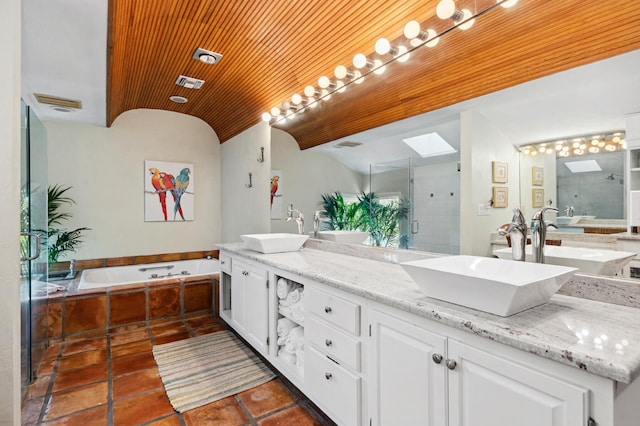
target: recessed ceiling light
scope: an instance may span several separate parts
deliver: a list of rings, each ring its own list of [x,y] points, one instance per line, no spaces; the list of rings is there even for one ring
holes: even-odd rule
[[[222,56],[221,54],[203,49],[198,47],[192,56],[192,57],[206,64],[216,64],[221,60]]]
[[[51,105],[50,107],[54,110],[60,112],[68,113],[71,112],[75,112],[76,110],[74,109],[61,106],[59,106]]]
[[[170,96],[169,99],[173,102],[181,104],[187,103],[188,101],[188,99],[184,97],[180,96]]]
[[[598,171],[602,170],[597,161],[593,160],[585,160],[581,161],[573,161],[565,163],[566,167],[573,173],[577,173]]]
[[[362,143],[358,142],[348,141],[344,141],[335,145],[335,148],[353,148],[362,145]]]
[[[449,144],[436,132],[425,134],[405,139],[402,140],[405,143],[415,151],[423,158],[449,154],[458,152]]]

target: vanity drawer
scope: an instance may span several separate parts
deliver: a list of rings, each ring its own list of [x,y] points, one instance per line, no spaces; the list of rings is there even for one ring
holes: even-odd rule
[[[329,293],[312,288],[305,290],[305,310],[342,329],[356,336],[360,335],[360,305]]]
[[[229,274],[231,274],[232,270],[232,257],[224,253],[220,253],[219,256],[220,270]]]
[[[319,350],[327,355],[334,360],[356,371],[360,370],[360,342],[318,320],[312,316],[305,323],[305,343],[309,343],[315,345]]]
[[[333,418],[337,423],[347,425],[360,425],[361,379],[332,361],[312,347],[308,347],[305,351],[305,385],[315,402]]]

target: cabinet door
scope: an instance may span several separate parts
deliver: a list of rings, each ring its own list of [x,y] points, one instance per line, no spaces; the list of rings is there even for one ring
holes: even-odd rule
[[[236,331],[243,332],[245,328],[244,308],[245,290],[244,292],[245,284],[245,276],[247,273],[247,265],[241,262],[236,262],[232,271],[231,280],[231,318],[232,322],[231,324]]]
[[[456,362],[455,368],[449,371],[449,426],[583,426],[587,424],[588,402],[588,390],[560,380],[528,367],[449,339],[448,344],[448,359]]]
[[[427,331],[403,320],[373,309],[368,312],[372,330],[372,364],[370,382],[370,401],[372,424],[379,426],[410,425],[427,425],[440,426],[446,424],[446,368],[444,367],[446,338]],[[437,361],[441,355],[440,365],[434,361],[434,354]]]
[[[251,266],[246,268],[247,274],[245,277],[244,290],[244,298],[245,328],[249,342],[259,351],[266,354],[267,353],[268,325],[269,318],[268,307],[268,290],[267,286],[268,274],[266,270]]]

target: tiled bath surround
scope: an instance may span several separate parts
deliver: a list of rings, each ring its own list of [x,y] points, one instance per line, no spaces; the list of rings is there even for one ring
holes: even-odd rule
[[[47,313],[42,324],[38,324],[35,340],[40,343],[46,341],[51,344],[70,338],[104,335],[115,330],[142,323],[200,312],[215,312],[216,306],[218,276],[174,278],[149,283],[126,285],[109,288],[78,291],[79,273],[75,280],[61,283],[67,290],[48,294],[49,296],[34,300],[33,310],[46,309]],[[208,256],[218,257],[218,250],[138,256],[76,261],[76,270],[108,266],[120,266],[168,261],[196,259]],[[68,269],[64,262],[53,269]]]

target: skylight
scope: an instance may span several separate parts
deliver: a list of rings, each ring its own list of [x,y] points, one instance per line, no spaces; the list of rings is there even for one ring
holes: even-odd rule
[[[602,170],[596,160],[586,160],[582,161],[578,161],[566,162],[565,164],[569,170],[573,173],[592,172]]]
[[[458,152],[450,145],[436,132],[425,134],[405,139],[402,140],[423,158],[449,154]]]

